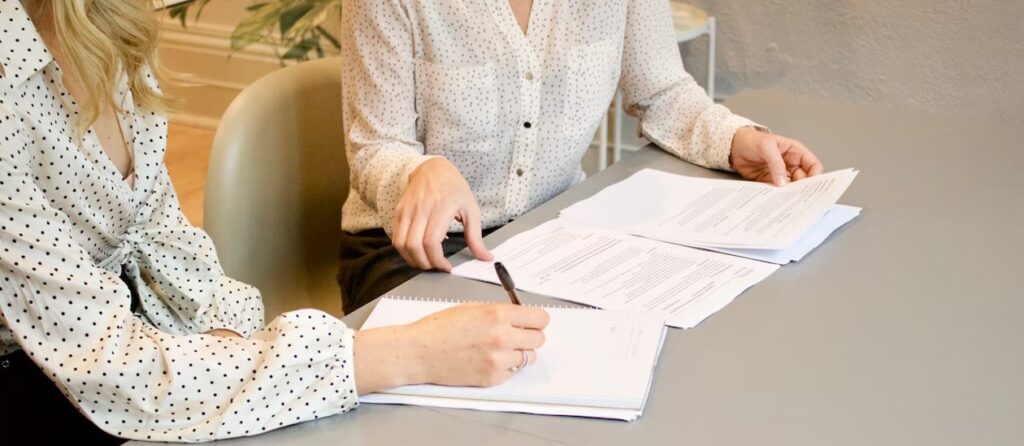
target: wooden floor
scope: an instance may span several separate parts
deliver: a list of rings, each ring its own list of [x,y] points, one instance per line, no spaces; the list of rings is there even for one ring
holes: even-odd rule
[[[171,178],[180,200],[183,211],[191,223],[199,227],[203,227],[203,210],[205,182],[214,132],[210,129],[170,124],[168,134],[168,148],[165,159]]]

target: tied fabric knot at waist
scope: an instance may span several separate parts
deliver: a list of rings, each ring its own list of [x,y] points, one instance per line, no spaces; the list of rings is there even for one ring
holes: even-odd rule
[[[123,266],[134,260],[133,254],[138,252],[145,238],[144,236],[147,231],[144,225],[149,221],[152,214],[152,207],[147,204],[143,204],[136,213],[136,217],[132,225],[128,227],[124,235],[120,238],[120,242],[114,252],[110,254],[107,258],[99,262],[98,266],[120,275],[122,271]]]

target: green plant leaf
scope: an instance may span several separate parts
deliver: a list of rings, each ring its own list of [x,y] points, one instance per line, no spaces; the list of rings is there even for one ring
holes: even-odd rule
[[[185,3],[183,4],[179,4],[167,9],[169,16],[173,19],[178,19],[182,27],[185,28],[186,26],[186,19],[188,14],[188,10],[189,4]]]
[[[315,29],[322,37],[328,40],[335,49],[340,49],[340,43],[337,38],[332,35],[325,29],[322,26],[318,25]]]
[[[285,10],[280,15],[280,33],[282,36],[287,35],[296,23],[316,7],[316,4],[309,2],[305,2]]]
[[[308,58],[308,53],[312,50],[319,47],[319,36],[314,36],[305,39],[299,42],[282,55],[282,59],[301,60]]]
[[[236,51],[247,47],[262,40],[271,33],[278,20],[281,11],[288,6],[287,0],[281,0],[274,3],[269,3],[262,7],[256,10],[249,16],[242,20],[236,27],[231,36],[231,48]]]
[[[199,0],[197,4],[197,10],[195,16],[195,20],[198,21],[202,13],[211,0]],[[190,3],[192,3],[191,0]]]
[[[250,14],[236,26],[231,36],[231,51],[239,51],[253,44],[261,42],[271,44],[284,51],[275,51],[282,62],[293,60],[307,60],[312,52],[321,58],[327,55],[322,43],[325,39],[333,49],[340,49],[340,41],[321,25],[331,17],[337,17],[331,13],[340,13],[344,0],[263,0],[248,5],[246,9]],[[191,11],[195,11],[193,18],[197,21],[203,10],[212,0],[188,0],[183,3],[166,9],[171,18],[179,20],[184,28]]]
[[[193,20],[198,20],[200,17],[202,12],[211,0],[188,0],[170,7],[164,8],[168,13],[171,18],[179,20],[182,27],[187,29],[187,25],[186,21],[190,10],[193,6],[196,6],[196,12]]]

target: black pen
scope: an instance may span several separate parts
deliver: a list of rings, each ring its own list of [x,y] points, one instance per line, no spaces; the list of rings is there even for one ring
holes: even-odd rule
[[[494,265],[497,275],[502,286],[506,291],[513,304],[518,305],[523,305],[515,290],[515,285],[506,268],[500,262],[496,262]]]

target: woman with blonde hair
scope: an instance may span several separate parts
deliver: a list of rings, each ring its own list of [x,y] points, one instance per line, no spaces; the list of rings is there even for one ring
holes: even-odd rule
[[[169,100],[157,87],[163,76],[156,57],[157,23],[148,0],[0,0],[0,317],[0,431],[15,442],[72,440],[86,444],[117,444],[125,438],[161,441],[202,441],[255,434],[356,408],[359,394],[404,384],[493,385],[509,378],[524,361],[535,361],[548,317],[542,310],[504,305],[462,305],[410,325],[355,332],[331,316],[311,309],[284,314],[265,326],[258,290],[224,276],[209,238],[183,218],[163,161]]]

